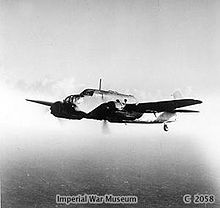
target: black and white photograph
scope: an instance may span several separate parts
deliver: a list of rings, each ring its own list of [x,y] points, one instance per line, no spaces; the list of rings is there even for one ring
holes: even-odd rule
[[[107,208],[216,208],[220,207],[220,109],[220,1],[216,0],[0,0],[0,137],[1,167],[0,194],[2,208],[33,208],[75,207],[84,208],[94,207]]]

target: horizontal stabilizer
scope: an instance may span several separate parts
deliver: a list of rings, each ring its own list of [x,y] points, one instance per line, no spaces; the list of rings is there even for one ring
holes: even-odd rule
[[[32,102],[44,105],[49,106],[50,106],[54,103],[52,102],[42,101],[38,100],[34,100],[26,99],[26,101]]]
[[[176,90],[178,91],[175,91],[172,95],[174,99],[178,99],[183,98],[182,93],[181,94],[180,90]]]

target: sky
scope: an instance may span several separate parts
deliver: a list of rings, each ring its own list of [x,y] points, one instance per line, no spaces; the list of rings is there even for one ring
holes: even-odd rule
[[[83,84],[96,87],[100,76],[104,79],[106,88],[122,89],[122,84],[125,89],[135,89],[147,91],[154,91],[163,89],[166,93],[176,88],[190,87],[199,92],[210,91],[219,92],[219,86],[218,82],[220,61],[218,57],[219,49],[219,1],[213,1],[116,1],[52,1],[34,1],[30,0],[8,1],[1,0],[1,14],[0,18],[1,24],[1,72],[12,82],[25,82],[32,83],[46,79],[59,79],[73,78],[77,84]]]
[[[192,143],[199,152],[203,155],[205,163],[211,169],[215,179],[220,183],[219,148],[220,144],[218,128],[219,124],[219,100],[220,86],[219,82],[220,72],[220,38],[220,2],[212,0],[184,1],[179,0],[151,1],[125,1],[73,0],[54,1],[44,0],[0,0],[0,111],[1,115],[0,124],[3,137],[2,144],[6,157],[11,150],[17,151],[17,147],[22,146],[25,150],[30,147],[29,136],[33,137],[31,142],[44,151],[42,144],[51,145],[52,140],[47,141],[48,137],[58,136],[65,141],[69,142],[69,137],[84,138],[74,141],[78,146],[88,145],[94,146],[92,140],[88,139],[92,133],[94,137],[104,137],[109,139],[120,138],[125,135],[131,140],[137,135],[149,135],[164,139],[168,142],[170,137],[187,138],[194,138]],[[170,125],[170,130],[166,136],[160,126],[150,126],[128,127],[111,124],[111,135],[103,135],[101,131],[101,124],[97,122],[85,121],[80,122],[68,121],[63,123],[56,119],[43,107],[25,102],[24,98],[42,99],[50,101],[55,101],[64,98],[70,94],[78,93],[86,87],[97,87],[99,78],[103,78],[103,88],[126,92],[134,94],[143,101],[165,99],[169,99],[173,91],[180,89],[185,96],[201,99],[204,104],[194,107],[202,112],[197,115],[181,115],[176,123]],[[45,133],[39,137],[35,135],[40,131]]]

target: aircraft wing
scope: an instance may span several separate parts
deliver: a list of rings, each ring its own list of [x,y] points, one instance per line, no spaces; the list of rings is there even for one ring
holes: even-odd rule
[[[155,124],[164,123],[164,121],[153,120],[151,121],[134,120],[120,120],[122,121],[118,120],[120,121],[109,121],[112,123],[117,123],[132,124]],[[174,122],[175,121],[169,120],[165,122],[168,123]]]
[[[52,102],[42,101],[38,100],[34,100],[26,99],[26,101],[32,102],[44,105],[49,106],[50,106],[54,103]]]
[[[132,112],[130,111],[133,111],[143,113],[163,112],[180,112],[180,110],[176,108],[180,108],[193,105],[202,103],[202,101],[193,99],[179,99],[177,100],[172,100],[164,101],[152,102],[133,104],[126,104],[126,107],[125,105],[124,110]],[[176,109],[178,110],[175,110]],[[183,110],[182,111],[183,113]]]

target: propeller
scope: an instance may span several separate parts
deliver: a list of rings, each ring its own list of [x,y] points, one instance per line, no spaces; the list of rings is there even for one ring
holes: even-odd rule
[[[59,124],[60,125],[64,125],[66,121],[64,119],[56,117],[54,117]],[[51,108],[44,108],[43,110],[42,108],[42,113],[44,113],[46,115],[50,115],[51,113]],[[60,111],[60,107],[58,104],[57,107],[58,105],[57,110]]]
[[[56,117],[57,122],[58,120],[59,125],[63,126],[64,125],[66,124],[66,120],[62,119],[63,118],[58,118]]]
[[[99,82],[99,91],[101,91],[102,83],[102,79],[100,79]],[[102,94],[101,92],[102,100],[104,100],[103,92]]]
[[[45,114],[50,114],[50,108],[42,108],[42,112]]]
[[[102,132],[105,134],[109,134],[110,132],[109,125],[107,120],[103,120],[102,123]]]

